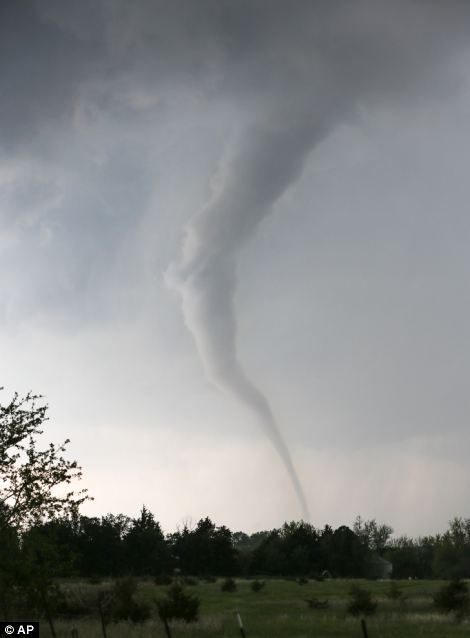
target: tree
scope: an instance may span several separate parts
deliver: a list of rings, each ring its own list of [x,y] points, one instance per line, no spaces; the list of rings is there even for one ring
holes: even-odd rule
[[[347,608],[348,613],[354,616],[365,616],[374,614],[376,612],[377,602],[372,599],[371,592],[356,585],[353,585],[349,591],[350,599]]]
[[[47,405],[37,405],[37,401],[43,398],[29,393],[21,399],[16,393],[7,405],[0,405],[0,507],[4,521],[21,531],[31,524],[62,514],[75,514],[82,503],[89,498],[85,489],[76,493],[70,488],[71,484],[80,479],[82,475],[81,470],[76,461],[65,459],[63,455],[69,440],[60,445],[50,444],[44,449],[38,449],[37,438],[43,433],[42,426],[47,420]]]
[[[292,521],[284,524],[280,531],[284,551],[288,558],[289,572],[298,575],[305,575],[319,570],[319,554],[318,550],[319,542],[319,534],[315,528],[304,521],[296,522]]]
[[[415,540],[405,535],[392,539],[385,553],[385,558],[393,564],[393,573],[396,578],[403,579],[418,576],[419,570],[419,562],[420,546]]]
[[[236,582],[233,578],[229,577],[223,580],[220,588],[222,592],[227,592],[231,593],[236,591],[237,590],[237,586]]]
[[[169,562],[169,557],[168,548],[160,525],[155,519],[152,513],[143,505],[139,518],[133,519],[128,530],[124,536],[124,550],[129,571],[136,575],[155,575],[166,572]]]
[[[434,571],[437,576],[443,578],[467,578],[470,574],[470,519],[454,518],[449,524],[449,529],[441,536],[439,536],[434,553]]]
[[[392,602],[403,604],[406,602],[407,598],[406,594],[404,594],[403,590],[399,587],[395,581],[391,581],[390,584],[389,589],[386,595]]]
[[[179,564],[184,573],[203,576],[218,574],[228,576],[235,572],[237,552],[233,546],[231,530],[224,526],[218,527],[207,517],[198,521],[196,528],[191,530],[185,525],[183,529],[171,535],[169,539],[171,545],[174,558],[178,557]]]
[[[161,600],[156,600],[159,615],[163,622],[170,621],[174,619],[183,620],[187,623],[197,621],[198,617],[200,600],[198,598],[185,592],[181,584],[176,582],[168,590],[165,598]]]
[[[44,449],[39,448],[38,439],[43,433],[42,426],[47,420],[47,405],[36,405],[42,397],[29,393],[21,399],[16,393],[7,405],[0,404],[0,523],[3,539],[11,549],[8,561],[2,560],[0,567],[0,588],[4,594],[5,583],[17,599],[25,595],[29,609],[40,609],[47,618],[52,636],[56,636],[53,620],[53,612],[61,598],[60,588],[53,581],[52,577],[57,569],[58,557],[56,544],[49,542],[58,530],[49,529],[44,524],[55,522],[60,515],[73,519],[77,517],[79,507],[88,497],[86,490],[75,492],[70,486],[81,477],[81,470],[76,461],[67,460],[63,455],[69,440],[59,445],[50,444]],[[4,611],[12,604],[8,597],[2,596]],[[15,551],[15,536],[20,542],[16,544],[20,551]]]
[[[144,622],[150,618],[151,613],[150,608],[147,603],[137,600],[136,597],[138,585],[137,581],[131,578],[124,578],[116,581],[111,592],[111,602],[110,606],[112,618],[116,623],[122,620],[129,620],[136,623]]]
[[[254,579],[256,580],[252,581],[251,586],[252,591],[256,593],[260,592],[265,586],[265,581],[260,581],[262,580]]]
[[[442,613],[454,613],[458,621],[462,620],[465,615],[467,615],[470,609],[470,602],[467,583],[458,579],[455,579],[440,589],[433,597],[433,604],[436,609]]]
[[[252,571],[256,573],[263,573],[273,575],[286,575],[289,571],[289,564],[288,557],[284,548],[284,543],[279,530],[274,529],[270,532],[268,537],[266,537],[253,553]]]
[[[355,521],[353,527],[354,532],[363,542],[368,549],[382,556],[394,530],[389,525],[383,524],[378,524],[376,520],[374,519],[367,521],[358,516]]]
[[[121,575],[126,571],[124,545],[124,538],[131,525],[131,519],[123,515],[116,515],[109,514],[101,518],[80,516],[77,543],[78,565],[81,575],[94,576],[114,576]]]
[[[320,542],[321,550],[326,562],[325,567],[333,574],[338,577],[360,577],[364,575],[369,551],[360,538],[351,530],[346,526],[341,526],[333,531],[327,525],[322,533]]]
[[[17,531],[5,522],[0,515],[0,615],[3,620],[7,620],[13,613],[17,597],[18,573],[18,568],[20,553],[20,540]]]

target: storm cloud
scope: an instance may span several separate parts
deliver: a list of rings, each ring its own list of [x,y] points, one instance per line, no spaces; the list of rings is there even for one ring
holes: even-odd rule
[[[3,285],[2,317],[4,326],[33,317],[53,322],[61,315],[68,330],[116,319],[116,313],[130,313],[133,305],[144,313],[148,307],[138,296],[149,298],[149,286],[161,286],[164,277],[181,295],[185,322],[191,331],[208,376],[251,408],[267,431],[290,476],[307,518],[308,506],[288,448],[268,401],[244,370],[239,352],[237,289],[240,277],[250,276],[243,252],[285,196],[295,189],[316,151],[343,126],[355,126],[375,111],[418,110],[429,103],[444,104],[464,91],[470,8],[464,0],[397,2],[367,0],[334,2],[245,0],[162,1],[158,0],[79,2],[5,0],[0,7],[1,135],[0,139],[1,239],[0,263],[13,274]],[[267,316],[255,327],[260,335],[270,331]],[[192,149],[186,140],[197,139],[199,147]],[[313,191],[311,216],[317,216]],[[142,282],[142,257],[148,279]],[[172,170],[170,157],[180,158]],[[179,143],[184,151],[171,155]],[[296,288],[294,279],[285,288]]]

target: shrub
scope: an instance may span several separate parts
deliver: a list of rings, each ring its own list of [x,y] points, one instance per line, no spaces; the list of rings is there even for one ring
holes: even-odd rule
[[[147,604],[135,600],[135,596],[137,589],[137,582],[131,578],[124,578],[116,581],[111,593],[112,597],[111,610],[112,619],[116,622],[122,620],[129,620],[133,622],[140,623],[149,619],[151,615],[150,608]]]
[[[459,621],[466,615],[469,613],[470,607],[470,602],[467,584],[459,579],[456,579],[441,588],[433,597],[433,605],[435,609],[442,613],[454,613]]]
[[[99,590],[97,594],[95,602],[100,618],[102,625],[105,626],[111,621],[113,611],[114,597],[114,590],[108,587]]]
[[[391,601],[395,602],[404,603],[407,598],[403,591],[398,587],[396,583],[392,581],[390,585],[389,589],[386,595]]]
[[[195,586],[199,583],[198,582],[195,578],[190,576],[186,576],[185,578],[184,576],[184,584],[188,586]]]
[[[227,578],[222,582],[221,587],[221,591],[226,592],[234,592],[237,590],[237,586],[235,580],[232,578]]]
[[[261,581],[256,579],[257,580],[255,580],[251,582],[251,588],[254,593],[261,591],[265,586],[265,581]]]
[[[313,598],[305,601],[311,609],[319,610],[323,610],[329,608],[329,602],[327,599],[323,600],[320,600],[315,597]]]
[[[113,588],[113,593],[116,598],[122,600],[128,600],[132,598],[136,593],[138,584],[134,578],[127,577],[125,578],[121,578],[115,581]]]
[[[377,602],[372,599],[371,592],[356,585],[354,585],[350,590],[349,594],[351,599],[347,607],[347,612],[354,616],[364,615],[365,616],[374,614],[376,612]]]
[[[64,597],[56,611],[58,615],[68,618],[78,618],[82,616],[88,615],[93,612],[96,607],[96,591],[89,588],[71,588],[63,591]]]
[[[171,576],[164,574],[160,574],[155,577],[154,580],[155,585],[160,586],[168,586],[172,584],[173,580]]]
[[[65,607],[66,603],[65,593],[58,584],[48,579],[41,580],[39,579],[32,580],[19,592],[23,601],[27,608],[36,612],[44,613],[47,605],[49,612],[55,614]]]
[[[308,578],[302,576],[298,578],[297,577],[296,581],[298,585],[305,585],[309,583]]]
[[[187,623],[197,621],[198,617],[199,607],[200,602],[198,598],[192,595],[186,594],[182,585],[178,583],[174,583],[168,590],[166,596],[163,600],[156,601],[159,616],[164,621],[168,621],[174,619],[178,619],[183,620]]]
[[[103,582],[101,577],[96,575],[94,576],[90,576],[87,581],[89,585],[101,585],[102,583]]]
[[[313,597],[305,601],[310,608],[311,609],[327,609],[330,605],[330,601],[325,598],[325,600],[320,600],[317,598]]]

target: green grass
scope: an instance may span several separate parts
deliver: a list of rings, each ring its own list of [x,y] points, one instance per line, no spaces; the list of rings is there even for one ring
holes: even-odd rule
[[[240,637],[235,616],[236,609],[240,611],[245,625],[247,638],[362,638],[359,619],[348,616],[346,612],[349,590],[353,581],[341,580],[319,582],[311,581],[304,585],[285,580],[267,580],[265,589],[256,593],[252,592],[250,581],[238,579],[236,593],[225,593],[220,591],[220,583],[203,583],[188,587],[188,591],[198,596],[201,601],[199,622],[188,625],[181,623],[172,623],[173,638]],[[456,638],[470,635],[470,622],[456,623],[452,618],[436,614],[432,608],[432,594],[442,586],[442,581],[405,581],[397,583],[407,597],[406,603],[392,602],[386,595],[390,587],[389,582],[369,581],[354,581],[371,591],[378,602],[378,609],[375,615],[367,619],[369,638]],[[127,623],[111,624],[108,628],[108,638],[165,638],[160,621],[156,618],[142,626],[133,626]],[[97,617],[75,622],[80,638],[100,638],[102,635]],[[154,585],[152,581],[142,581],[139,586],[139,597],[153,604],[154,599],[164,595],[166,587]],[[305,600],[313,597],[330,600],[329,610],[311,610]],[[59,638],[71,637],[72,622],[57,621]],[[99,589],[98,585],[74,582],[66,585],[71,588],[77,587]],[[43,620],[41,626],[41,637],[51,636]]]

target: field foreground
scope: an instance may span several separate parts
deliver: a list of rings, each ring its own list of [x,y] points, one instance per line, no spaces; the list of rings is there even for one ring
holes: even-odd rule
[[[432,608],[432,596],[442,585],[442,581],[395,581],[406,597],[404,602],[390,600],[387,594],[390,589],[390,582],[333,580],[321,582],[313,581],[300,585],[295,581],[267,579],[265,588],[256,593],[252,591],[250,580],[237,579],[237,591],[230,593],[220,591],[220,581],[213,583],[201,583],[187,587],[188,591],[201,599],[199,622],[190,624],[175,622],[170,624],[173,638],[234,637],[240,636],[235,614],[238,609],[243,619],[247,638],[330,638],[362,638],[360,620],[347,614],[346,609],[349,599],[348,593],[353,582],[371,591],[378,604],[377,613],[366,620],[370,638],[412,638],[420,636],[431,638],[450,638],[470,636],[470,621],[458,623],[452,618],[435,613]],[[107,638],[166,638],[164,629],[156,613],[154,619],[142,625],[124,623],[110,624],[107,629]],[[99,638],[103,636],[98,618],[90,617],[74,621],[57,621],[58,638],[71,637],[73,627],[77,627],[79,638]],[[167,588],[148,580],[139,583],[139,597],[152,603],[156,599],[163,597]],[[62,584],[68,589],[99,589],[100,585],[92,585],[81,581]],[[313,598],[329,601],[329,609],[311,609],[306,601]],[[43,619],[40,632],[43,638],[52,636]]]

